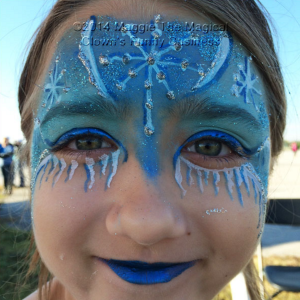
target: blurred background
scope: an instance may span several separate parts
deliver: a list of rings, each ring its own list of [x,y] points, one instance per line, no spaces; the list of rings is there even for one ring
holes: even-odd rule
[[[21,162],[18,158],[18,151],[24,141],[20,126],[17,96],[19,76],[27,53],[27,47],[30,43],[30,39],[55,2],[54,0],[16,0],[8,1],[0,0],[0,7],[0,144],[4,147],[3,138],[8,137],[14,151],[12,158],[13,171],[11,181],[12,190],[4,190],[2,172],[0,172],[0,299],[14,299],[16,284],[18,276],[24,277],[23,265],[28,245],[29,232],[31,227],[29,197],[29,173],[25,162]],[[260,0],[272,17],[273,31],[276,47],[280,60],[285,81],[288,104],[287,126],[284,135],[284,150],[279,157],[270,181],[269,192],[269,197],[278,203],[276,210],[283,213],[288,210],[290,214],[288,218],[300,217],[297,211],[294,200],[300,200],[300,154],[298,150],[300,146],[300,123],[299,119],[300,105],[300,0]],[[262,239],[262,255],[259,251],[256,255],[257,268],[261,269],[267,265],[300,266],[300,234],[299,227],[286,224],[267,224]],[[36,288],[36,279],[34,275],[23,288],[20,294],[22,298]],[[300,293],[282,292],[275,299],[293,300],[300,299]],[[229,285],[220,294],[218,299],[230,300],[234,298]],[[268,293],[272,294],[279,288],[273,284],[264,276],[264,284]],[[0,159],[0,166],[4,164],[4,159]]]

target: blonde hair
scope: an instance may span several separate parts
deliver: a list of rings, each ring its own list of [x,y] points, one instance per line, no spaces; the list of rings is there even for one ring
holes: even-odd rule
[[[267,108],[269,116],[271,141],[271,158],[273,163],[283,147],[283,133],[286,122],[286,100],[283,79],[268,20],[269,16],[266,10],[259,1],[247,0],[166,0],[161,2],[182,6],[192,11],[212,18],[223,24],[228,23],[230,30],[250,52],[262,76],[263,83],[267,91]],[[72,15],[80,9],[98,1],[92,0],[58,0],[47,17],[37,30],[20,79],[18,96],[19,100],[19,108],[21,116],[21,127],[27,141],[25,149],[25,154],[29,163],[30,146],[33,129],[32,97],[38,77],[40,76],[47,52],[48,47],[52,42],[57,31]],[[41,260],[37,248],[30,262],[29,275],[39,266],[39,300],[49,299],[50,285],[46,284],[50,274],[46,267]],[[256,271],[251,260],[244,270],[249,292],[252,300],[260,300]],[[129,0],[141,7],[147,3],[135,0]],[[113,0],[108,0],[107,3]]]

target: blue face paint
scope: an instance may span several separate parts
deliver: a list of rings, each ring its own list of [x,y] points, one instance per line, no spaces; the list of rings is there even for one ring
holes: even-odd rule
[[[148,263],[137,261],[124,261],[109,259],[111,260],[99,259],[105,263],[121,278],[126,281],[130,283],[144,285],[163,283],[169,282],[181,274],[186,270],[190,268],[195,265],[195,261],[188,262],[184,263]]]
[[[129,146],[133,150],[132,154],[137,158],[146,177],[155,183],[162,172],[163,159],[162,144],[169,143],[169,156],[173,156],[175,178],[179,186],[183,189],[182,176],[178,169],[178,164],[184,165],[187,171],[185,178],[188,185],[192,184],[195,173],[200,192],[211,183],[216,195],[220,193],[218,183],[224,179],[230,200],[236,198],[243,205],[242,195],[239,189],[241,185],[245,186],[247,193],[253,194],[257,203],[265,203],[261,195],[266,193],[270,153],[266,140],[269,135],[269,126],[265,103],[264,90],[256,76],[257,71],[247,52],[229,32],[194,32],[182,30],[176,31],[162,29],[161,18],[156,18],[151,23],[154,29],[146,37],[134,32],[130,22],[117,30],[91,30],[96,26],[98,18],[92,17],[86,23],[85,29],[81,32],[68,31],[58,44],[45,79],[44,91],[35,120],[32,148],[32,174],[34,179],[42,172],[41,182],[50,178],[55,186],[63,175],[66,182],[71,180],[78,167],[78,162],[73,160],[65,165],[62,160],[57,158],[54,151],[67,145],[70,140],[86,135],[101,135],[114,141],[121,152],[113,152],[94,161],[86,161],[83,165],[86,175],[82,185],[87,192],[93,185],[95,180],[108,169],[106,187],[110,186],[111,181],[116,172],[117,158],[122,155],[124,163],[127,159]],[[245,164],[239,167],[220,170],[210,170],[193,165],[181,156],[182,142],[202,138],[204,134],[227,145],[231,149],[248,160]],[[101,17],[99,21],[106,21],[116,27],[116,20],[109,17]],[[42,166],[45,150],[49,151],[48,161]],[[174,127],[165,129],[169,120],[173,121]],[[174,141],[170,139],[179,132],[181,137]],[[169,24],[180,24],[184,22],[173,21]],[[183,114],[183,109],[189,113]],[[178,114],[174,117],[176,109]]]

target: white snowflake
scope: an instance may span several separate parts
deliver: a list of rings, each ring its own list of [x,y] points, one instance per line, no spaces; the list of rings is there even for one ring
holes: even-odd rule
[[[62,68],[61,72],[58,72],[58,63],[60,58],[56,56],[56,58],[53,70],[49,71],[49,74],[50,82],[45,85],[44,88],[44,92],[49,94],[48,95],[45,102],[43,103],[43,107],[48,106],[48,110],[55,103],[60,101],[61,97],[60,89],[61,90],[65,92],[67,92],[71,89],[66,86],[66,82],[61,80],[67,70],[63,69]]]
[[[132,34],[130,30],[131,24],[129,24],[129,30],[125,25],[121,30],[123,36],[128,36],[135,47],[141,52],[141,56],[134,54],[125,53],[122,57],[118,56],[109,57],[105,55],[99,55],[99,61],[102,66],[106,67],[115,61],[121,61],[125,66],[131,61],[145,61],[140,66],[128,69],[128,76],[122,81],[116,82],[116,88],[120,90],[124,90],[128,81],[137,76],[142,69],[147,68],[147,78],[144,83],[147,95],[147,99],[145,104],[146,114],[146,124],[144,127],[144,131],[147,136],[151,136],[154,132],[154,127],[152,121],[152,116],[153,102],[152,97],[153,73],[155,73],[158,83],[162,83],[166,89],[166,97],[171,100],[175,99],[174,91],[169,86],[166,76],[161,67],[166,66],[172,66],[179,67],[181,71],[190,70],[198,73],[200,77],[196,84],[190,88],[196,90],[213,79],[213,78],[223,65],[230,51],[230,43],[227,34],[222,35],[227,39],[222,38],[214,59],[209,68],[205,71],[200,67],[191,67],[188,60],[183,58],[180,62],[173,62],[164,60],[163,55],[171,51],[177,52],[181,50],[186,40],[195,39],[195,34],[191,31],[186,38],[182,38],[181,42],[170,42],[168,47],[161,50],[155,48],[158,44],[158,40],[162,35],[162,30],[158,27],[162,16],[158,15],[155,18],[155,29],[152,33],[151,39],[141,39]],[[112,100],[98,71],[94,55],[93,50],[90,44],[86,45],[80,43],[79,47],[80,51],[78,57],[86,68],[89,74],[89,80],[97,89],[99,94],[110,101]],[[86,22],[88,30],[82,32],[82,37],[90,39],[93,32],[91,29],[96,22],[96,18],[92,18]],[[152,45],[148,54],[142,47],[146,40],[147,45]]]
[[[250,56],[249,58],[245,56],[245,67],[241,64],[238,65],[239,69],[239,73],[235,74],[234,75],[234,80],[237,82],[232,86],[231,90],[233,95],[237,97],[242,96],[243,96],[245,104],[246,103],[252,103],[257,111],[259,111],[259,109],[256,104],[254,98],[254,94],[260,95],[261,97],[262,93],[253,86],[257,82],[258,78],[255,74],[251,73],[250,66],[250,62],[252,61],[252,57]],[[250,95],[251,100],[250,102],[249,97]]]

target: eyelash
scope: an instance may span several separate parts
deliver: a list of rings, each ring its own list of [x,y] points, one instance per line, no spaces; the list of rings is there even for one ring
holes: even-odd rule
[[[50,152],[72,159],[77,159],[75,160],[85,159],[86,157],[97,158],[104,154],[117,150],[119,147],[118,143],[109,135],[103,131],[98,129],[91,128],[79,129],[73,129],[60,137],[54,144]],[[72,149],[68,147],[71,143],[81,138],[87,138],[89,137],[101,138],[101,139],[111,145],[111,147],[107,147],[89,150]]]
[[[205,168],[211,169],[215,169],[230,168],[235,166],[240,165],[246,161],[250,158],[250,151],[246,149],[235,139],[229,135],[218,131],[206,131],[197,133],[188,139],[179,150],[182,155],[190,161],[195,164]],[[194,152],[189,151],[188,148],[195,145],[201,141],[213,141],[221,143],[221,152],[224,145],[229,148],[230,152],[226,155],[222,156],[210,156]],[[180,154],[175,154],[174,161],[175,164],[175,157]]]
[[[203,131],[195,134],[185,141],[185,143],[179,148],[174,157],[174,165],[176,158],[180,154],[195,164],[210,169],[217,169],[234,167],[243,163],[250,157],[250,151],[244,148],[236,139],[229,135],[218,131]],[[97,158],[103,155],[118,149],[120,145],[117,141],[104,131],[92,128],[79,129],[74,129],[64,134],[55,142],[53,144],[51,152],[71,159],[81,160],[87,157]],[[209,156],[187,150],[190,146],[194,145],[202,140],[208,141],[215,141],[229,148],[231,152],[227,155],[223,156]],[[91,137],[102,138],[113,147],[108,147],[89,150],[77,150],[66,147],[80,138],[86,138]]]

